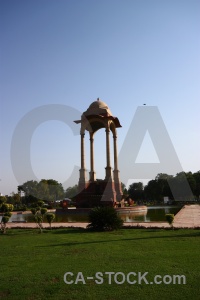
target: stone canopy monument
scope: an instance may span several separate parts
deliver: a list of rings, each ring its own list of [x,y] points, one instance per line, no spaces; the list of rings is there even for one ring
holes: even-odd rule
[[[79,192],[74,199],[76,202],[76,207],[85,208],[89,208],[97,206],[115,206],[115,203],[121,200],[122,196],[122,190],[119,176],[117,148],[117,128],[122,127],[117,117],[113,116],[107,104],[102,101],[98,98],[96,101],[92,102],[87,110],[82,114],[81,119],[73,122],[81,125],[80,131],[81,141],[81,166],[78,186]],[[103,128],[105,128],[106,135],[105,139],[106,145],[106,153],[105,180],[96,180],[96,175],[94,167],[94,133]],[[85,160],[85,131],[89,132],[90,148],[90,167],[89,178],[87,180]],[[112,133],[113,139],[113,146],[114,168],[112,171],[110,156],[110,133]]]

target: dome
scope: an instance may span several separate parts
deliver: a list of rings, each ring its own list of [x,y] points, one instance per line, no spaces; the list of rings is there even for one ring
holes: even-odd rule
[[[90,122],[90,127],[92,127],[93,132],[95,132],[101,128],[105,127],[106,122],[110,121],[109,120],[113,122],[113,123],[116,128],[121,127],[122,127],[117,117],[114,117],[111,112],[107,104],[99,99],[98,97],[97,100],[91,103],[86,111],[82,113],[81,120],[75,120],[74,122],[77,124],[81,123],[82,132],[86,131],[84,129],[89,130],[86,125],[85,123],[86,119]]]
[[[91,103],[89,107],[84,113],[84,115],[95,115],[106,114],[112,116],[112,114],[108,106],[105,102],[102,101],[98,98],[97,100]]]
[[[99,101],[99,97],[98,99],[90,104],[89,109],[94,108],[101,108],[108,109],[108,105],[104,102],[100,100]]]

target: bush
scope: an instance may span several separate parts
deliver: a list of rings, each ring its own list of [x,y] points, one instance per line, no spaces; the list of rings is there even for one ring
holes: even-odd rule
[[[50,226],[51,229],[51,224],[55,217],[55,214],[51,213],[48,213],[46,216],[48,222]]]
[[[116,211],[113,207],[97,207],[93,209],[92,209],[89,214],[89,220],[90,224],[86,227],[89,229],[100,231],[107,231],[116,230],[122,227],[123,223],[123,221],[118,215]]]
[[[41,208],[40,212],[41,210],[41,214],[44,218],[44,216],[47,212],[47,208]]]
[[[1,221],[4,225],[5,224],[9,221],[10,217],[8,216],[3,216]]]
[[[35,215],[35,219],[37,224],[41,224],[43,221],[43,219],[41,215]]]
[[[35,221],[37,225],[40,230],[40,233],[42,233],[43,225],[42,226],[44,216],[47,211],[47,209],[46,208],[34,207],[36,208],[31,208],[31,211],[34,216],[35,220]]]
[[[6,232],[6,225],[10,218],[9,216],[5,216],[5,214],[2,218],[1,223],[1,231],[4,235]]]
[[[175,214],[166,214],[165,216],[167,221],[171,227],[173,227],[174,215]]]
[[[5,212],[4,215],[5,216],[10,218],[12,215],[13,214],[9,211],[7,212]]]
[[[42,226],[43,219],[42,215],[40,215],[36,214],[35,216],[35,220],[38,227],[40,231],[40,233],[42,233],[43,225]]]

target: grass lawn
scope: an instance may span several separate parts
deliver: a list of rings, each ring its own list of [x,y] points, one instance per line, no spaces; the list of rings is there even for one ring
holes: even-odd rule
[[[97,233],[84,230],[70,229],[55,229],[51,231],[47,230],[40,235],[36,229],[9,229],[6,235],[0,235],[0,249],[1,253],[0,264],[0,299],[12,300],[19,299],[33,300],[56,299],[71,300],[86,299],[115,300],[150,299],[154,300],[173,299],[200,299],[200,231],[196,230],[124,229],[114,232],[101,232]],[[146,279],[152,283],[155,275],[185,275],[187,284],[146,284],[142,279],[141,283],[129,284],[126,279],[123,284],[116,284],[113,274],[109,285],[108,276],[104,272],[122,272],[126,275],[131,272],[142,273],[148,272]],[[67,281],[76,280],[78,272],[82,272],[86,284],[80,281],[72,284],[66,284],[63,279],[65,272],[72,272],[74,277],[67,276]],[[87,279],[87,277],[94,277],[97,272],[102,272],[104,282],[100,284],[95,283],[95,280]],[[122,282],[122,275],[118,274],[115,280]],[[133,281],[139,277],[131,275],[129,281]]]

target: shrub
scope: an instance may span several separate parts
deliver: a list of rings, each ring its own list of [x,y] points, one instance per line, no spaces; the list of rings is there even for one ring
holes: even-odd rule
[[[41,208],[40,213],[41,211],[42,218],[44,218],[44,216],[47,212],[47,208]]]
[[[89,214],[89,220],[90,224],[86,227],[89,229],[100,231],[107,231],[116,230],[122,227],[123,223],[123,221],[118,215],[116,211],[113,207],[97,207],[93,209],[92,209]]]
[[[2,204],[3,208],[2,210],[4,213],[2,217],[1,223],[1,227],[0,229],[3,234],[6,233],[6,227],[7,223],[12,215],[11,211],[12,211],[14,206],[11,204],[4,204],[6,203]]]
[[[50,226],[51,229],[51,224],[55,217],[55,214],[51,213],[48,213],[46,216],[48,222]]]
[[[47,209],[45,208],[36,207],[37,208],[31,208],[31,211],[34,216],[35,220],[36,223],[40,231],[40,233],[42,233],[43,225],[42,225],[44,214],[46,213]]]
[[[36,214],[35,216],[35,220],[38,227],[40,231],[40,233],[42,233],[43,225],[42,226],[43,219],[42,215],[40,215]]]
[[[10,218],[9,216],[5,216],[5,214],[2,218],[1,223],[1,231],[4,235],[6,232],[6,225]]]
[[[165,216],[167,221],[172,228],[173,228],[174,214],[166,214]]]
[[[7,212],[6,213],[5,211],[4,216],[6,216],[10,218],[12,215],[13,214],[9,211]]]
[[[5,224],[8,222],[10,217],[8,216],[3,216],[1,222]]]

